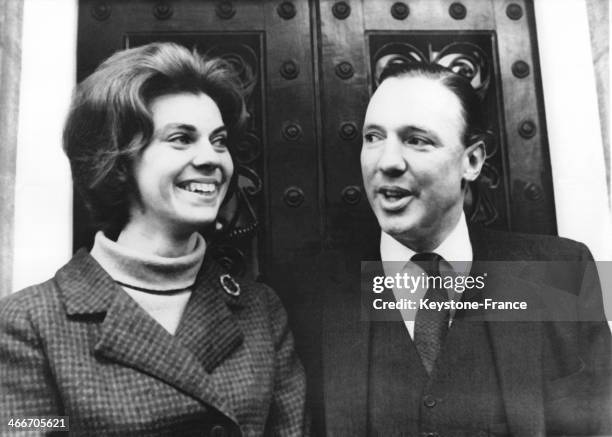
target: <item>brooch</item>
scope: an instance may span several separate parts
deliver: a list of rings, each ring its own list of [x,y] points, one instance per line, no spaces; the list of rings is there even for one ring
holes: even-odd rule
[[[226,293],[230,295],[235,297],[239,296],[241,291],[238,283],[228,274],[224,274],[219,277],[220,283],[224,289]]]

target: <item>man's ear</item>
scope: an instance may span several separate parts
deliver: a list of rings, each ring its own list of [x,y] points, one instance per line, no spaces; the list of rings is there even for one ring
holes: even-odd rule
[[[476,180],[481,171],[483,165],[486,159],[486,146],[484,140],[477,140],[464,150],[463,161],[464,161],[463,176],[464,180],[470,182]]]

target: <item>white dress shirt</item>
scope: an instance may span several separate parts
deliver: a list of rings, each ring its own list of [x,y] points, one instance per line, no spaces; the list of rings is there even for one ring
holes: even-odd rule
[[[438,247],[431,251],[436,253],[444,259],[440,266],[441,274],[465,274],[469,273],[473,259],[473,253],[464,212],[462,213],[458,223],[448,236]],[[380,249],[385,275],[393,276],[398,272],[388,270],[393,269],[392,265],[399,265],[396,263],[386,264],[386,262],[398,262],[407,263],[402,269],[412,275],[420,275],[423,271],[419,266],[412,262],[408,263],[416,252],[404,245],[388,234],[382,231]],[[411,338],[414,338],[414,331],[416,311],[402,311],[404,322]],[[414,300],[418,301],[424,296],[427,289],[417,289],[410,297]],[[397,301],[403,294],[393,289]],[[448,323],[452,323],[453,310],[451,313],[451,319]],[[455,294],[455,298],[460,298],[460,295]]]

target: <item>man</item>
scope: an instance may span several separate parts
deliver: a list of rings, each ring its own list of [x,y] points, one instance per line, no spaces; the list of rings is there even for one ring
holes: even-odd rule
[[[604,317],[597,275],[588,274],[591,255],[583,244],[555,237],[504,233],[468,227],[463,209],[468,184],[478,177],[485,159],[485,144],[478,125],[478,99],[467,81],[444,68],[433,65],[391,65],[381,74],[381,83],[369,103],[364,123],[361,162],[365,192],[382,231],[377,259],[436,266],[464,260],[474,273],[480,260],[499,261],[500,268],[491,268],[485,289],[473,299],[488,298],[530,303],[528,312],[505,314],[500,322],[491,319],[486,311],[474,320],[467,320],[461,310],[431,314],[419,309],[414,317],[403,322],[364,322],[356,293],[328,296],[323,317],[323,415],[327,435],[373,435],[388,436],[411,435],[595,435],[612,433],[610,393],[612,351],[610,333]],[[572,318],[556,319],[545,306],[553,301]],[[562,268],[540,268],[536,261],[562,262]],[[424,298],[432,298],[434,290],[425,290]],[[423,275],[436,274],[423,266]]]

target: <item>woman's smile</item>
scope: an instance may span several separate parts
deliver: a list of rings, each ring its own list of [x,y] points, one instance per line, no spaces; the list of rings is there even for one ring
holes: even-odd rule
[[[188,179],[177,182],[176,187],[183,192],[189,193],[194,198],[206,201],[214,200],[220,193],[220,188],[225,181],[223,177],[200,177],[202,178]]]

